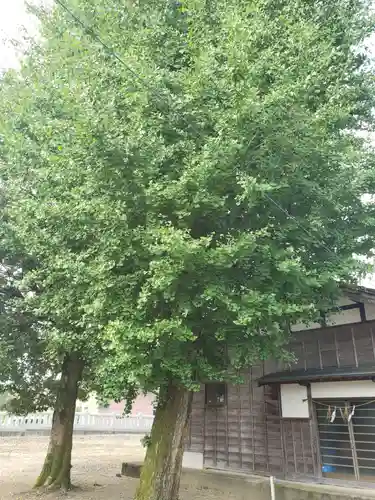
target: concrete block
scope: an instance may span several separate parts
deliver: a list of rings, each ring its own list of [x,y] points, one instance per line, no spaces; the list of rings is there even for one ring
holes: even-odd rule
[[[182,466],[183,468],[192,469],[202,470],[204,467],[204,460],[203,453],[197,452],[185,451],[183,457],[183,461]]]
[[[140,478],[141,469],[142,465],[138,463],[122,463],[121,474],[123,476],[134,478]]]

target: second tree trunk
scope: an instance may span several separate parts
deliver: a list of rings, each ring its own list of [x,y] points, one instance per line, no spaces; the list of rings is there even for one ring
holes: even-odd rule
[[[178,496],[185,440],[190,418],[193,393],[184,388],[170,382],[165,391],[157,408],[151,433],[151,437],[141,474],[140,481],[135,500],[177,500]]]
[[[46,485],[52,488],[60,488],[66,490],[70,489],[71,485],[70,473],[73,431],[76,404],[78,389],[78,385],[81,379],[83,367],[83,362],[78,356],[71,354],[66,356],[63,363],[60,384],[57,395],[48,450],[46,458],[40,475],[35,483],[35,487],[40,487]]]

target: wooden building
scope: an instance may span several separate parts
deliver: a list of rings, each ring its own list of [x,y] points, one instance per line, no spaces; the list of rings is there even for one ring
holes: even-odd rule
[[[191,422],[184,462],[187,467],[225,469],[253,474],[273,475],[282,478],[318,481],[375,481],[375,290],[364,288],[348,290],[339,304],[340,310],[328,316],[324,325],[296,325],[293,329],[291,348],[297,359],[296,365],[283,368],[271,360],[249,368],[244,375],[244,383],[240,385],[208,384],[195,395]]]

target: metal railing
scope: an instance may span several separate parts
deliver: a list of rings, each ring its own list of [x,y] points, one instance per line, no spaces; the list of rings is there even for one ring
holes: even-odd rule
[[[150,432],[153,420],[153,416],[145,416],[141,415],[133,416],[126,416],[115,414],[100,414],[76,413],[75,417],[74,426],[75,431],[87,432],[124,433],[145,433]],[[53,413],[49,412],[31,414],[24,416],[11,415],[4,412],[0,412],[0,433],[8,432],[13,433],[24,432],[47,431],[51,428]]]

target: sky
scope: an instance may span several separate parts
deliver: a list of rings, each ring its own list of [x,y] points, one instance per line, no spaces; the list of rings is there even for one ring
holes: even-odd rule
[[[0,70],[18,66],[18,56],[17,51],[9,40],[15,39],[19,41],[23,39],[23,35],[27,33],[34,36],[37,31],[37,23],[34,17],[29,15],[26,9],[25,0],[0,0]],[[42,3],[41,0],[31,0],[29,3],[37,4]]]
[[[27,13],[25,0],[0,0],[0,71],[11,67],[16,68],[18,67],[19,54],[10,41],[11,39],[22,40],[25,33],[34,36],[37,32],[37,22],[34,17]],[[370,275],[360,283],[364,286],[375,287],[375,275]],[[29,0],[29,3],[38,4],[50,4],[52,0]],[[374,43],[374,37],[369,45],[372,46]]]

